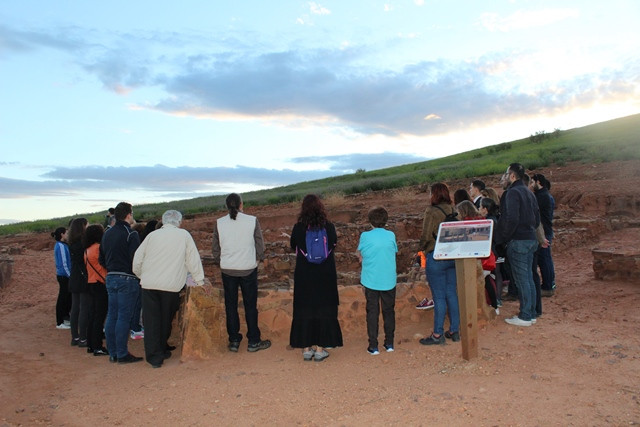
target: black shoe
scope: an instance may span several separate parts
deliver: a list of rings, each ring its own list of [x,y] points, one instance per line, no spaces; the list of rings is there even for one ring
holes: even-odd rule
[[[70,345],[73,346],[78,346],[80,341],[79,338],[72,338]]]
[[[172,345],[167,345],[165,349],[167,351],[172,351],[176,350],[177,347]]]
[[[238,352],[240,343],[239,341],[230,341],[228,345],[228,347],[229,351],[236,352]]]
[[[111,363],[115,363],[119,361],[118,360],[116,356],[111,356],[110,354],[109,359],[109,360]]]
[[[170,351],[165,351],[164,354],[164,358],[165,360],[171,358],[172,354]]]
[[[437,345],[435,344],[444,345],[445,343],[445,339],[444,335],[437,337],[436,338],[433,334],[426,338],[424,338],[419,340],[420,344],[425,345]]]
[[[458,342],[460,341],[460,337],[459,332],[454,332],[446,331],[444,334],[445,338],[450,339],[454,342]]]
[[[541,297],[550,297],[554,295],[555,294],[555,290],[553,289],[548,289],[550,290],[544,289],[542,289],[541,292]]]
[[[118,358],[118,363],[121,364],[125,364],[138,362],[143,360],[143,358],[141,357],[137,357],[133,355],[129,352],[125,357],[121,358]]]
[[[262,340],[257,343],[253,344],[249,343],[247,350],[250,352],[256,352],[260,350],[268,349],[271,345],[271,341],[269,340]]]
[[[86,348],[87,353],[93,353],[93,351],[94,351],[92,347],[87,347],[87,350]]]
[[[162,367],[162,363],[158,364],[151,364],[152,368],[157,369],[157,368],[161,368]]]
[[[88,342],[85,338],[85,340],[79,340],[78,344],[78,347],[83,348],[87,348],[88,346]]]
[[[100,348],[93,350],[93,355],[96,356],[100,356],[107,355],[109,354],[106,348],[102,347],[103,348]]]

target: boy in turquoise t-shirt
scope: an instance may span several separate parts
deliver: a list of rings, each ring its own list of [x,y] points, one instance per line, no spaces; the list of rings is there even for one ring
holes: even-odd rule
[[[367,351],[373,355],[379,354],[378,345],[378,324],[380,309],[383,317],[385,335],[384,346],[387,352],[394,352],[395,314],[396,282],[396,254],[398,250],[394,233],[384,228],[388,219],[388,212],[382,207],[375,207],[369,211],[368,218],[374,229],[361,234],[357,250],[357,254],[362,264],[361,283],[364,287],[366,300],[366,319],[369,344]]]

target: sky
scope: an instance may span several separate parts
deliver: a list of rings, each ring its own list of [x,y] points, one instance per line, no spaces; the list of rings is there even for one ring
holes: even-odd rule
[[[636,0],[520,0],[254,1],[77,1],[5,0],[0,9],[0,224],[102,211],[122,201],[140,204],[263,189],[326,177],[417,162],[529,136],[538,131],[565,130],[640,112],[640,3]]]

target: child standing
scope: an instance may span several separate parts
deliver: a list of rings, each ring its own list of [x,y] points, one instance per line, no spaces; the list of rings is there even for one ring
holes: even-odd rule
[[[380,310],[383,318],[385,335],[384,346],[387,352],[394,352],[395,314],[396,280],[396,254],[398,250],[394,233],[384,228],[388,219],[388,212],[382,207],[374,207],[369,211],[368,216],[369,221],[374,228],[361,234],[357,250],[357,255],[362,264],[361,283],[364,287],[366,300],[366,319],[369,345],[367,351],[373,355],[379,354],[378,345],[378,322]]]

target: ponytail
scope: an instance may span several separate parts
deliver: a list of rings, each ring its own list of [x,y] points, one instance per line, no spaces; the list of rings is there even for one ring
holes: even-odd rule
[[[240,196],[236,193],[232,193],[227,196],[226,200],[226,204],[231,220],[235,220],[239,211],[242,200]]]

